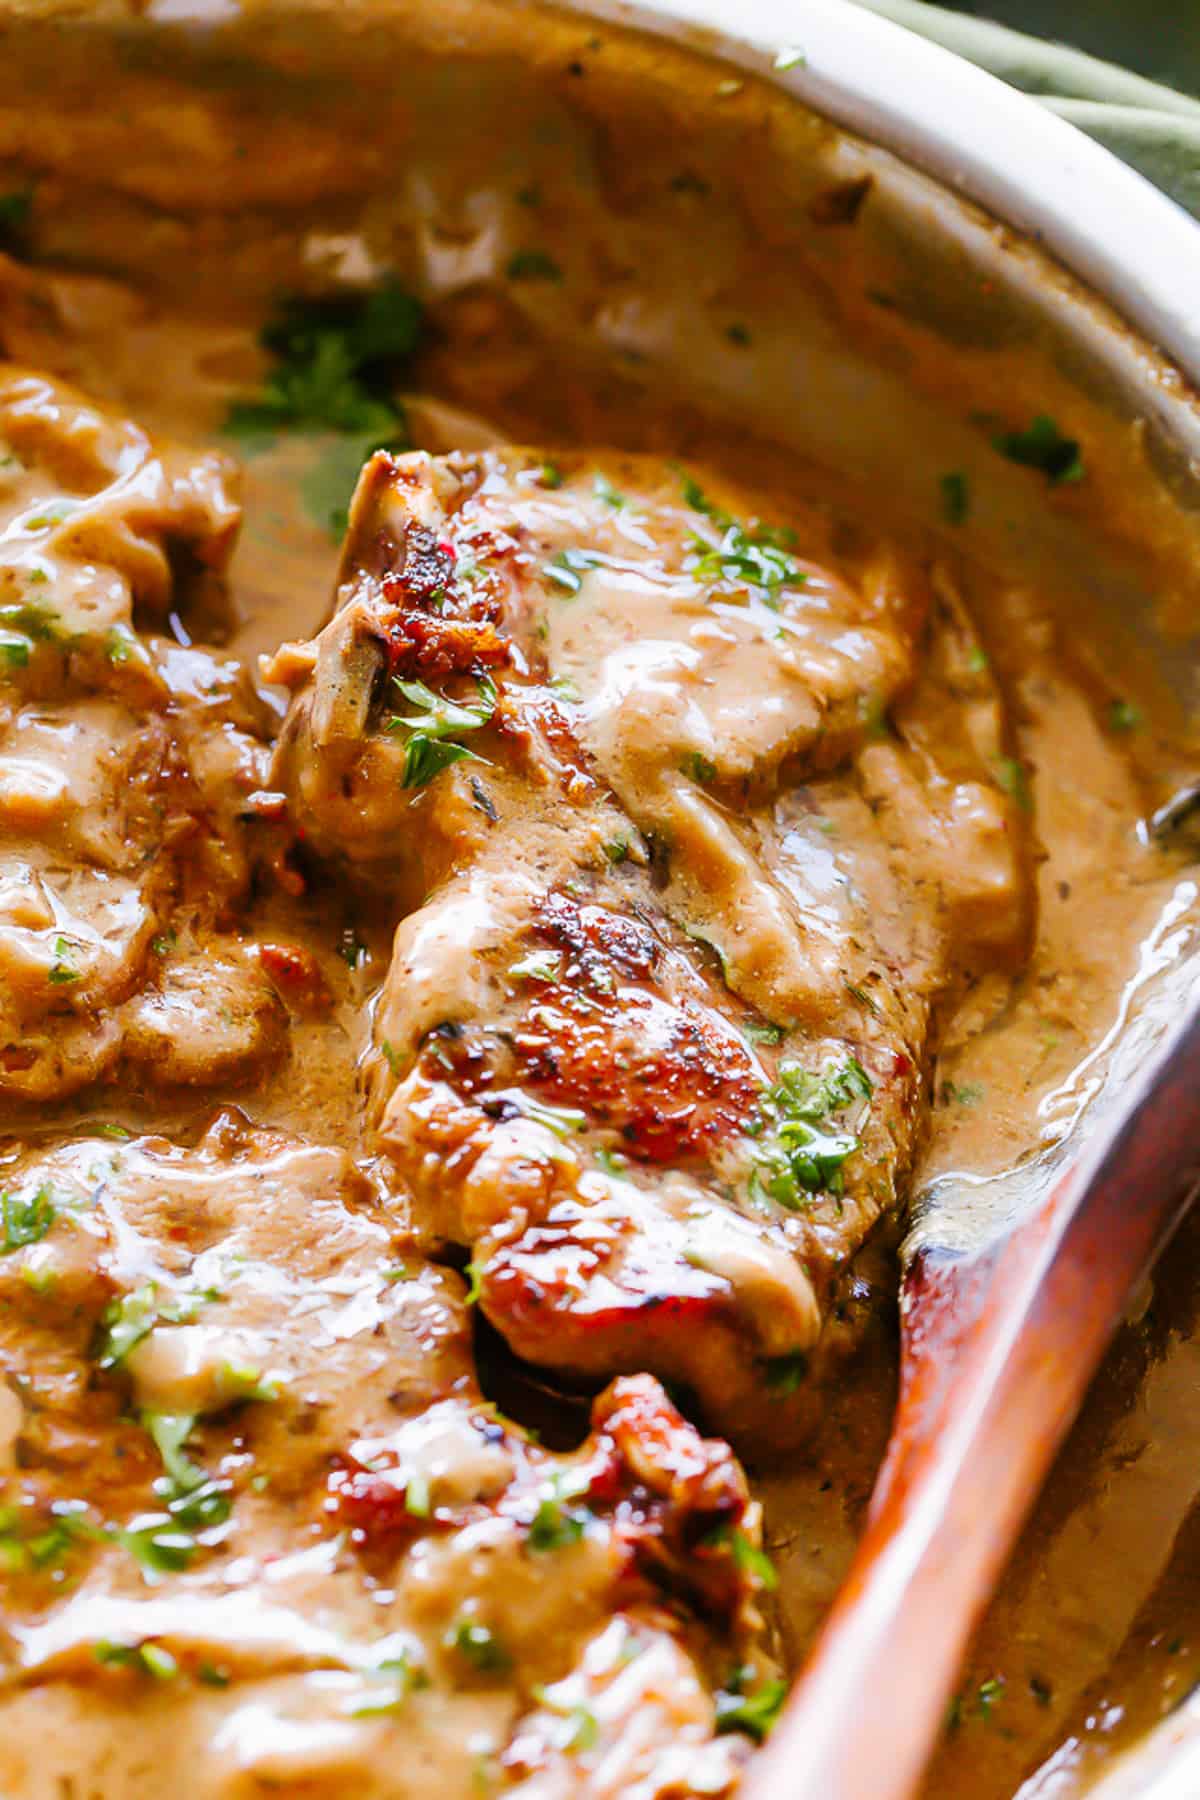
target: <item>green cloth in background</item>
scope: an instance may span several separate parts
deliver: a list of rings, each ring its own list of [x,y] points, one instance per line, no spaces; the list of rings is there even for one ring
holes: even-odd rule
[[[1024,35],[1005,26],[913,0],[858,0],[859,4],[936,41],[1033,96],[1118,154],[1200,219],[1200,100],[1075,50]]]

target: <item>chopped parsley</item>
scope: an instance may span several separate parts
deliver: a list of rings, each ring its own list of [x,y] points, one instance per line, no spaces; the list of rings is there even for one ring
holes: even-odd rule
[[[957,1084],[948,1080],[941,1083],[940,1098],[943,1105],[956,1104],[965,1108],[973,1107],[983,1099],[986,1091],[981,1083],[969,1083]]]
[[[11,1574],[34,1572],[57,1567],[71,1549],[81,1542],[100,1540],[105,1534],[90,1514],[84,1502],[63,1501],[52,1504],[49,1520],[31,1532],[21,1529],[20,1512],[16,1507],[0,1508],[0,1568]]]
[[[769,605],[777,606],[779,590],[787,585],[802,586],[806,578],[798,563],[784,546],[789,535],[770,528],[756,526],[748,528],[737,522],[724,520],[715,515],[723,528],[720,541],[715,545],[699,534],[692,534],[692,552],[684,565],[704,583],[731,582],[755,589]]]
[[[858,715],[867,737],[877,740],[887,738],[891,732],[886,704],[878,694],[869,691],[860,694],[857,705]]]
[[[405,1485],[405,1507],[410,1516],[423,1519],[430,1517],[432,1512],[432,1490],[429,1476],[423,1473],[416,1473],[409,1477]]]
[[[784,1397],[796,1391],[805,1379],[808,1369],[808,1357],[804,1351],[797,1351],[762,1360],[761,1365],[768,1390],[772,1393]]]
[[[367,1717],[391,1714],[399,1711],[411,1694],[429,1686],[429,1675],[405,1650],[385,1660],[369,1675],[381,1684],[381,1691],[378,1696],[362,1702],[352,1709],[352,1717]]]
[[[627,506],[627,497],[614,486],[601,471],[594,476],[593,490],[597,499],[615,510],[619,510]]]
[[[78,947],[64,936],[59,935],[55,938],[54,947],[55,961],[49,970],[48,979],[51,984],[60,985],[73,984],[81,979],[80,971],[76,968],[73,959]]]
[[[748,1575],[763,1591],[772,1592],[778,1585],[778,1577],[770,1557],[740,1529],[721,1524],[704,1541],[705,1545],[712,1548],[729,1547],[738,1570]]]
[[[588,1490],[586,1480],[582,1485],[569,1475],[559,1474],[552,1479],[549,1492],[542,1498],[530,1524],[527,1541],[531,1550],[540,1553],[554,1552],[581,1541],[592,1513],[586,1506],[569,1504]]]
[[[560,1138],[565,1139],[587,1128],[587,1116],[583,1111],[574,1108],[560,1107],[537,1099],[519,1090],[514,1090],[505,1094],[504,1098],[513,1101],[522,1115],[547,1129]]]
[[[33,1194],[25,1196],[6,1192],[0,1195],[0,1255],[6,1255],[42,1240],[52,1228],[58,1213],[52,1191],[44,1185]]]
[[[559,552],[543,566],[543,576],[573,597],[581,591],[583,574],[599,566],[600,558],[596,553],[581,549],[568,548]]]
[[[141,1422],[155,1443],[170,1481],[177,1492],[190,1492],[205,1480],[204,1471],[184,1454],[184,1447],[196,1424],[195,1414],[177,1413],[148,1409],[141,1414]]]
[[[806,66],[806,55],[804,51],[794,46],[784,46],[776,55],[773,66],[777,71],[784,72],[793,68]]]
[[[465,1300],[466,1305],[476,1304],[482,1296],[482,1278],[483,1270],[481,1265],[472,1260],[465,1265],[463,1272],[467,1278],[468,1284]]]
[[[257,396],[233,404],[225,425],[250,453],[270,446],[280,434],[299,431],[337,433],[346,441],[330,444],[303,480],[300,493],[312,517],[338,535],[344,529],[348,496],[363,462],[377,448],[407,448],[409,438],[404,414],[391,389],[395,377],[419,347],[423,317],[420,303],[392,278],[365,295],[287,301],[261,335],[261,343],[276,359]]]
[[[584,1703],[567,1704],[556,1700],[543,1685],[532,1688],[532,1694],[537,1703],[563,1720],[567,1729],[559,1736],[559,1747],[568,1752],[581,1753],[594,1748],[599,1739],[599,1725],[595,1713]]]
[[[517,251],[511,256],[506,266],[506,275],[512,281],[537,281],[560,282],[563,278],[563,271],[556,261],[544,250],[537,248],[525,248]]]
[[[486,1626],[475,1619],[467,1617],[457,1622],[447,1634],[445,1641],[448,1648],[452,1649],[480,1673],[503,1673],[513,1666],[511,1656],[499,1638]]]
[[[836,1115],[871,1099],[873,1084],[856,1058],[850,1056],[817,1074],[791,1062],[781,1065],[776,1082],[765,1090],[760,1101],[760,1116],[751,1134],[759,1138],[751,1180],[751,1186],[791,1211],[802,1207],[808,1194],[824,1191],[840,1195],[844,1186],[843,1165],[861,1144],[854,1132],[830,1125]]]
[[[138,1563],[144,1579],[152,1586],[162,1575],[182,1572],[190,1566],[199,1548],[196,1538],[191,1531],[185,1530],[171,1512],[141,1516],[131,1526],[113,1531],[114,1537]]]
[[[687,753],[681,760],[680,771],[701,785],[715,780],[717,773],[716,765],[701,753],[693,751]]]
[[[338,955],[348,968],[356,971],[367,957],[367,948],[359,938],[353,927],[345,927],[341,933],[338,945]]]
[[[624,837],[618,837],[605,842],[602,847],[604,855],[608,862],[614,866],[623,863],[628,857],[630,853],[630,847],[629,840]]]
[[[786,1035],[783,1027],[768,1020],[745,1020],[741,1027],[744,1037],[753,1044],[768,1046],[778,1045]]]
[[[408,732],[401,784],[408,789],[423,786],[448,767],[463,759],[483,761],[473,750],[453,740],[458,735],[478,730],[490,720],[495,710],[497,694],[494,682],[487,676],[477,679],[478,702],[470,707],[437,695],[419,680],[397,680],[396,685],[405,699],[419,710],[414,714],[393,717],[386,728],[390,731]]]
[[[1051,486],[1078,482],[1084,478],[1085,469],[1079,442],[1063,435],[1050,415],[1041,414],[1035,417],[1027,429],[999,434],[993,441],[994,448],[1012,462],[1041,471]]]
[[[1021,762],[1014,758],[1005,756],[996,759],[995,770],[997,783],[1024,812],[1032,811],[1032,798],[1026,772]]]
[[[174,1656],[162,1646],[149,1641],[131,1645],[101,1640],[94,1645],[95,1660],[103,1665],[128,1667],[157,1680],[171,1680],[178,1674],[178,1664]]]
[[[8,247],[22,235],[30,222],[34,191],[31,185],[0,194],[0,247]]]
[[[970,491],[967,475],[961,471],[950,471],[941,476],[939,485],[940,489],[942,516],[947,523],[956,526],[963,524],[967,518],[970,510]]]
[[[1108,708],[1106,718],[1108,729],[1115,733],[1129,732],[1140,726],[1143,720],[1143,715],[1138,705],[1123,699],[1112,700]]]
[[[261,1369],[253,1366],[237,1365],[227,1362],[222,1365],[220,1373],[223,1387],[235,1402],[273,1402],[279,1399],[281,1390],[279,1382],[266,1377]]]
[[[256,399],[236,403],[230,411],[226,428],[242,437],[274,437],[280,430],[321,429],[347,433],[393,434],[404,421],[388,390],[388,376],[417,350],[422,328],[421,304],[392,278],[367,295],[286,301],[259,339],[276,360]]]
[[[722,535],[717,543],[696,532],[691,535],[691,552],[684,566],[704,582],[726,581],[752,587],[771,605],[778,605],[778,590],[785,585],[802,586],[806,577],[791,552],[795,536],[787,529],[769,527],[756,520],[745,525],[718,508],[690,474],[679,471],[685,505],[711,519]]]
[[[334,541],[340,541],[348,529],[350,500],[362,466],[377,449],[402,449],[408,446],[399,425],[383,439],[378,432],[358,433],[331,438],[321,449],[299,480],[298,491],[306,514],[315,525],[325,528]]]
[[[0,627],[0,657],[11,669],[27,667],[34,649],[33,641],[27,634]]]
[[[969,1716],[973,1715],[987,1723],[994,1708],[1003,1697],[1006,1685],[1003,1677],[993,1677],[986,1680],[971,1694],[960,1692],[954,1696],[949,1706],[946,1721],[946,1729],[950,1734],[958,1731]]]
[[[720,513],[713,502],[695,478],[686,470],[678,469],[682,496],[686,506],[693,510],[714,518],[723,520],[726,516]]]
[[[141,647],[133,632],[124,623],[118,623],[109,628],[105,636],[105,655],[110,664],[118,666],[138,657]]]
[[[564,478],[563,472],[557,463],[548,460],[542,463],[539,474],[540,485],[549,490],[557,490],[563,486]]]
[[[150,1281],[109,1304],[101,1318],[102,1332],[96,1356],[99,1368],[110,1369],[118,1366],[160,1321],[179,1324],[193,1322],[199,1304],[217,1300],[222,1296],[214,1289],[200,1289],[160,1299],[157,1283]]]
[[[513,978],[551,984],[555,984],[560,980],[561,960],[559,953],[552,951],[541,951],[532,953],[520,961],[510,966],[508,973]]]
[[[782,1679],[774,1678],[765,1679],[748,1692],[745,1684],[754,1677],[751,1669],[744,1667],[735,1672],[728,1687],[719,1691],[716,1697],[716,1729],[718,1733],[743,1732],[760,1742],[767,1736],[776,1722],[787,1694],[787,1685]]]
[[[52,501],[35,513],[26,515],[20,522],[25,530],[48,530],[60,525],[84,503],[79,500],[62,497]]]
[[[149,1333],[157,1322],[159,1315],[156,1284],[150,1282],[110,1303],[102,1316],[104,1332],[97,1360],[101,1368],[117,1367]]]

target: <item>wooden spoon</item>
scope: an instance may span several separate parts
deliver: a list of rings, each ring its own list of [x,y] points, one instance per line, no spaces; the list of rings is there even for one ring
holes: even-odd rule
[[[922,1252],[906,1277],[902,1298],[902,1372],[898,1409],[863,1536],[847,1578],[769,1743],[750,1767],[745,1800],[909,1800],[943,1725],[966,1646],[1130,1296],[1200,1185],[1200,1010],[1195,1006],[1114,1118],[1108,1118],[1036,1212],[997,1244],[972,1257]]]

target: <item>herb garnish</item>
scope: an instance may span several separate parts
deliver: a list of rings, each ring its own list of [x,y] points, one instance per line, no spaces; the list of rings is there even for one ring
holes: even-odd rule
[[[135,1646],[100,1640],[94,1646],[94,1658],[101,1664],[131,1667],[157,1680],[170,1680],[178,1674],[178,1664],[174,1656],[161,1646],[146,1640]]]
[[[686,506],[709,517],[723,534],[716,545],[697,532],[691,535],[692,554],[685,560],[685,567],[702,581],[714,583],[723,580],[752,587],[772,606],[778,606],[778,590],[785,585],[802,586],[807,578],[790,552],[795,540],[791,530],[767,526],[756,520],[746,525],[719,509],[687,471],[679,472]]]
[[[29,224],[31,216],[34,191],[31,185],[0,194],[0,248],[10,248],[20,240]]]
[[[169,1513],[142,1515],[128,1527],[116,1530],[111,1535],[138,1561],[144,1580],[152,1586],[164,1574],[181,1572],[189,1567],[199,1548],[196,1537]]]
[[[58,1212],[51,1190],[44,1185],[29,1197],[7,1192],[0,1194],[0,1255],[6,1255],[42,1240],[54,1224]]]
[[[366,1717],[389,1714],[398,1711],[411,1694],[429,1686],[429,1675],[405,1650],[382,1662],[371,1673],[371,1677],[383,1683],[383,1690],[377,1699],[364,1701],[352,1709],[352,1717]]]
[[[599,566],[600,558],[596,553],[582,549],[568,548],[559,552],[543,566],[543,575],[573,597],[581,591],[583,574]]]
[[[511,280],[534,280],[558,282],[563,279],[563,270],[546,251],[536,248],[527,248],[516,251],[510,258],[506,266],[506,275]]]
[[[682,757],[679,765],[680,771],[701,785],[713,781],[717,775],[716,765],[701,753],[693,751],[687,753]]]
[[[995,770],[997,783],[1022,810],[1028,812],[1032,810],[1032,798],[1026,772],[1021,762],[1011,757],[1003,756],[996,759]]]
[[[76,968],[72,959],[78,947],[64,936],[59,935],[55,938],[54,947],[55,961],[51,967],[48,976],[49,983],[57,985],[71,984],[81,979],[80,971]]]
[[[301,492],[311,516],[338,534],[344,526],[347,497],[363,462],[375,449],[408,447],[406,418],[392,391],[393,377],[419,346],[423,309],[392,277],[367,295],[316,300],[289,299],[259,338],[276,360],[256,399],[236,402],[227,416],[226,429],[240,439],[249,454],[269,447],[280,433],[303,431],[337,432],[347,441],[331,445],[302,482]]]
[[[761,1365],[769,1391],[782,1397],[789,1395],[797,1390],[807,1375],[809,1364],[807,1354],[801,1350],[762,1360]]]
[[[595,1747],[599,1736],[598,1720],[592,1709],[583,1703],[568,1704],[555,1700],[543,1685],[532,1688],[532,1695],[539,1705],[563,1719],[568,1729],[560,1736],[559,1747],[568,1752],[583,1752]]]
[[[415,715],[393,717],[386,728],[390,731],[409,731],[401,785],[409,788],[423,786],[446,768],[463,759],[485,761],[468,747],[453,741],[454,735],[477,730],[490,720],[495,710],[497,696],[494,681],[485,676],[477,679],[478,701],[474,706],[468,706],[437,695],[419,680],[397,680],[396,685],[406,700],[419,709]]]
[[[706,1547],[716,1548],[729,1547],[735,1564],[741,1572],[749,1575],[758,1587],[767,1592],[773,1591],[778,1585],[778,1576],[768,1555],[760,1548],[740,1529],[721,1524],[702,1541]]]
[[[544,1553],[562,1549],[580,1541],[584,1535],[591,1514],[587,1506],[569,1505],[588,1491],[589,1482],[561,1473],[552,1478],[549,1492],[542,1499],[530,1524],[527,1541],[531,1550]]]
[[[714,545],[697,533],[692,536],[693,553],[684,565],[703,582],[727,581],[752,587],[772,606],[778,606],[778,590],[786,585],[802,586],[806,578],[798,563],[783,545],[786,534],[764,527],[746,527],[734,521],[725,524],[720,542]]]
[[[24,1535],[19,1528],[20,1513],[17,1507],[0,1508],[0,1567],[12,1574],[35,1571],[56,1566],[77,1543],[100,1539],[105,1535],[102,1528],[91,1516],[85,1503],[78,1501],[63,1501],[52,1504],[49,1521],[41,1528]]]
[[[824,1191],[840,1195],[844,1186],[843,1164],[860,1146],[860,1139],[852,1131],[829,1128],[834,1116],[861,1102],[869,1102],[874,1086],[857,1059],[851,1056],[817,1074],[794,1063],[782,1064],[775,1082],[762,1094],[759,1119],[751,1134],[762,1139],[755,1153],[751,1185],[791,1211],[803,1207],[806,1194]]]
[[[217,1301],[221,1296],[216,1289],[202,1289],[160,1298],[157,1283],[150,1281],[109,1304],[101,1318],[103,1330],[96,1357],[99,1368],[108,1369],[118,1366],[160,1321],[178,1324],[193,1322],[199,1304]]]
[[[1107,711],[1106,720],[1109,731],[1120,733],[1134,730],[1142,723],[1143,717],[1141,710],[1136,704],[1124,699],[1112,700]]]
[[[1035,417],[1026,430],[1003,433],[993,439],[993,446],[1009,460],[1042,472],[1051,486],[1079,482],[1085,473],[1080,443],[1061,434],[1054,420],[1048,415],[1042,414]]]
[[[951,471],[942,475],[939,484],[940,488],[942,516],[947,523],[957,526],[965,522],[970,509],[970,491],[967,475],[961,471]]]
[[[770,1021],[750,1019],[743,1022],[741,1028],[743,1036],[750,1042],[758,1045],[771,1046],[778,1045],[786,1035],[783,1027]]]
[[[716,1729],[718,1733],[743,1732],[760,1742],[767,1736],[777,1720],[787,1693],[787,1684],[779,1678],[769,1678],[747,1693],[745,1684],[753,1678],[753,1670],[747,1666],[735,1671],[728,1688],[719,1691],[716,1697]]]
[[[475,1619],[468,1617],[458,1621],[446,1635],[445,1643],[481,1673],[503,1673],[512,1666],[512,1659],[502,1642],[489,1628]]]
[[[623,509],[627,504],[627,497],[613,485],[601,471],[594,476],[593,490],[597,499],[615,510]]]

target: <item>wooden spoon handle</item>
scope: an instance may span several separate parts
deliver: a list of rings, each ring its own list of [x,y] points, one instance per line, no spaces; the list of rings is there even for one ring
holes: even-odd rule
[[[1200,1181],[1200,1012],[1196,1010],[1151,1068],[1131,1106],[1104,1127],[1034,1216],[989,1256],[972,1262],[926,1261],[905,1299],[903,1384],[891,1439],[856,1559],[772,1737],[749,1771],[745,1800],[909,1800],[942,1726],[966,1645],[1136,1283],[1173,1230]],[[962,1316],[975,1302],[975,1323],[964,1332]]]

